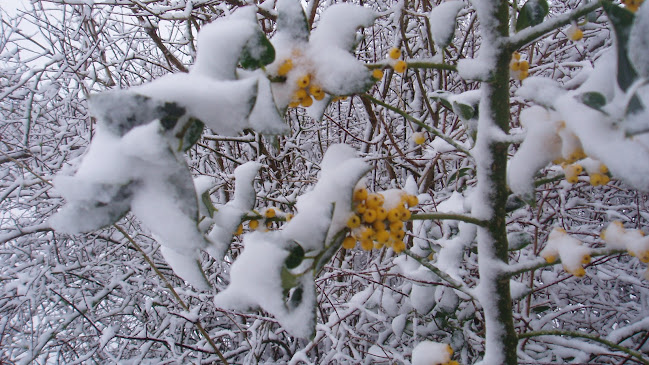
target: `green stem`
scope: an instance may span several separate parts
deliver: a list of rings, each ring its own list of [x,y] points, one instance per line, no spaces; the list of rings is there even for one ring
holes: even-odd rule
[[[112,224],[132,245],[137,251],[141,253],[144,259],[154,271],[181,306],[185,311],[189,311],[189,308],[169,282],[159,270],[155,264],[143,250],[126,231],[116,224]],[[228,365],[227,361],[214,342],[197,319],[194,324],[213,349],[224,365]]]
[[[368,94],[362,94],[361,96],[368,99],[374,103],[392,111],[413,122],[433,134],[442,139],[454,147],[459,151],[464,153],[468,156],[471,156],[470,152],[462,146],[457,143],[451,138],[445,135],[441,132],[436,129],[417,119],[412,116],[406,112],[402,110],[379,100]]]
[[[566,25],[579,18],[586,15],[602,6],[602,1],[593,1],[575,9],[573,12],[561,15],[555,18],[547,20],[536,26],[524,29],[507,39],[505,45],[512,49],[518,49],[554,30],[562,26]]]
[[[594,341],[625,353],[633,357],[638,361],[646,365],[649,365],[649,360],[645,359],[641,353],[627,348],[613,342],[603,339],[597,336],[586,334],[581,332],[573,331],[549,330],[547,331],[538,331],[523,333],[518,335],[518,339],[537,337],[542,336],[563,336],[588,339]]]
[[[486,226],[487,222],[476,218],[460,214],[446,213],[423,213],[419,214],[413,214],[409,220],[455,220],[473,224],[480,226]]]
[[[404,253],[408,256],[416,260],[420,264],[433,272],[446,282],[453,288],[466,294],[472,298],[476,299],[469,289],[467,289],[463,283],[457,281],[441,270],[435,266],[431,264],[422,258],[417,256],[409,250],[405,250]]]

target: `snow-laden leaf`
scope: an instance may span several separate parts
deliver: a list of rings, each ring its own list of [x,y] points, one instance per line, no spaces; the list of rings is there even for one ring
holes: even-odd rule
[[[549,11],[549,7],[546,0],[528,0],[523,6],[520,10],[518,16],[516,23],[516,31],[519,31],[523,29],[528,27],[533,26],[540,24],[547,15]]]
[[[635,14],[629,37],[628,56],[633,67],[638,74],[644,78],[649,78],[649,6],[647,3],[643,3]]]
[[[244,249],[232,266],[230,284],[226,289],[215,296],[215,304],[220,307],[244,310],[261,308],[274,316],[282,326],[293,336],[305,338],[311,337],[315,330],[315,287],[313,275],[309,272],[298,276],[286,272],[282,275],[285,266],[284,262],[290,253],[286,249],[287,241],[281,232],[252,232],[244,236]]]
[[[202,275],[197,275],[200,268],[193,264],[188,267],[183,266],[188,262],[196,263],[198,251],[208,245],[198,228],[198,207],[192,178],[184,159],[175,155],[170,145],[169,137],[159,120],[155,119],[147,124],[135,120],[132,125],[136,126],[122,136],[113,133],[110,127],[124,124],[117,120],[109,126],[100,120],[95,137],[83,161],[74,177],[56,178],[55,186],[69,203],[51,220],[54,229],[70,233],[87,232],[116,222],[130,209],[150,230],[162,246],[167,247],[167,257],[175,257],[174,253],[188,257],[181,257],[170,263],[182,278],[201,289],[208,287]]]
[[[278,18],[277,16],[277,36],[279,36],[295,42],[306,42],[309,40],[310,30],[304,10],[299,1],[291,0],[279,0],[277,3]]]
[[[465,5],[463,1],[447,1],[439,5],[432,9],[429,15],[430,23],[430,29],[434,41],[438,47],[442,49],[447,47],[452,41],[454,36],[456,25],[456,19],[459,12]]]
[[[532,236],[527,232],[510,232],[507,237],[509,245],[509,250],[512,251],[520,250],[524,248],[529,245],[532,241]]]
[[[275,52],[274,48],[266,36],[264,32],[257,28],[253,36],[248,39],[243,48],[239,57],[239,62],[242,68],[247,69],[257,69],[273,62],[275,58]]]
[[[256,193],[253,183],[258,172],[262,165],[257,162],[248,162],[236,168],[234,172],[235,180],[235,184],[234,199],[222,206],[216,207],[216,212],[213,217],[214,225],[211,229],[208,235],[210,239],[211,243],[207,250],[209,254],[217,260],[222,260],[226,252],[230,245],[233,236],[237,228],[246,214],[254,209],[256,198]]]

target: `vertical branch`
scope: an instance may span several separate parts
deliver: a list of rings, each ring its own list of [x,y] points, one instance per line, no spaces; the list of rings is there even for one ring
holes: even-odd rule
[[[482,58],[493,73],[490,80],[483,82],[477,140],[475,150],[478,180],[476,204],[473,209],[475,217],[488,221],[487,227],[478,227],[478,241],[480,284],[478,290],[480,301],[484,310],[486,331],[486,348],[484,364],[517,364],[517,338],[513,321],[509,277],[503,268],[508,261],[508,244],[506,232],[506,211],[505,206],[508,195],[506,172],[508,143],[496,140],[489,132],[496,128],[505,133],[509,131],[510,110],[509,101],[509,65],[511,54],[509,47],[503,46],[508,35],[509,19],[508,1],[503,0],[473,0],[482,28],[483,42],[480,50]]]

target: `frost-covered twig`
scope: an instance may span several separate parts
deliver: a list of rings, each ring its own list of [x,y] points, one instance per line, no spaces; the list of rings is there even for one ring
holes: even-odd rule
[[[433,272],[455,289],[460,291],[466,294],[472,298],[476,299],[470,288],[467,288],[463,283],[459,282],[451,277],[447,274],[435,266],[426,261],[422,258],[416,255],[409,250],[405,250],[404,253],[410,257],[416,260],[420,264]]]
[[[182,299],[173,287],[159,270],[155,264],[144,251],[126,231],[116,224],[112,226],[117,229],[132,245],[137,251],[141,253],[144,259],[154,271],[171,293],[185,311],[189,311],[189,307]],[[198,320],[193,323],[214,350],[216,354],[225,365],[228,365],[227,361],[207,332],[203,327]]]
[[[514,276],[541,268],[554,265],[561,263],[561,259],[557,257],[555,262],[550,263],[546,262],[546,260],[541,257],[537,257],[536,259],[520,263],[509,265],[507,271],[510,276]],[[590,256],[594,257],[611,255],[616,254],[624,253],[626,251],[617,249],[617,250],[606,248],[599,249],[594,249],[590,251]]]
[[[442,139],[454,147],[459,151],[464,153],[468,156],[471,156],[470,152],[451,138],[443,134],[443,133],[412,116],[406,112],[400,109],[379,100],[368,94],[362,94],[362,97],[366,98],[370,100],[374,103],[382,106],[392,111],[397,113],[403,117],[413,122],[433,134]]]
[[[519,340],[525,338],[529,338],[543,336],[564,336],[576,338],[582,338],[594,341],[623,352],[633,357],[638,361],[644,364],[649,365],[649,361],[639,352],[632,350],[613,342],[600,338],[600,337],[580,332],[573,331],[549,330],[547,331],[536,331],[524,333],[518,335]]]
[[[411,216],[411,220],[455,220],[473,224],[480,226],[485,226],[488,222],[469,216],[460,214],[448,213],[432,212],[434,213],[426,213],[414,214]]]
[[[457,71],[457,67],[454,65],[444,63],[440,63],[423,61],[414,61],[410,62],[407,62],[407,67],[410,69],[432,69],[453,71]],[[365,64],[370,69],[379,69],[390,65],[388,62],[379,62],[377,63],[373,63]]]

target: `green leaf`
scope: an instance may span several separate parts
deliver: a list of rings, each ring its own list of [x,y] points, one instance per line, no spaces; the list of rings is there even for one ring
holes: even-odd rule
[[[605,106],[607,102],[605,97],[603,94],[596,92],[587,92],[580,95],[579,96],[580,101],[584,104],[594,109],[601,111],[601,108]]]
[[[301,264],[304,258],[305,252],[303,248],[295,241],[291,241],[288,248],[289,252],[288,256],[285,260],[285,266],[289,269],[293,269]]]
[[[215,212],[217,212],[217,210],[214,206],[210,197],[209,190],[201,194],[201,200],[204,205],[208,211],[210,217],[213,217]]]
[[[525,232],[513,232],[508,234],[507,238],[508,240],[509,246],[508,250],[511,251],[519,250],[529,245],[532,241],[532,237],[529,233]]]
[[[551,307],[547,305],[539,305],[541,306],[536,306],[531,308],[533,312],[537,313],[541,313],[546,311],[550,309],[551,309]]]
[[[346,234],[346,230],[343,230],[336,235],[332,240],[329,245],[319,256],[316,265],[315,269],[315,273],[318,274],[330,260],[340,248],[344,239]]]
[[[613,4],[612,2],[604,1],[602,5],[613,27],[616,38],[618,61],[618,71],[617,78],[618,84],[622,90],[626,91],[633,83],[637,79],[637,75],[628,57],[627,53],[628,49],[629,37],[634,18],[634,14],[626,9]]]
[[[515,195],[510,195],[507,200],[506,203],[505,208],[507,213],[508,213],[521,208],[525,206],[526,202],[519,197]]]
[[[280,274],[281,282],[281,286],[283,290],[283,294],[287,297],[291,289],[297,286],[299,281],[299,277],[289,271],[286,267],[282,267]]]
[[[439,102],[444,106],[450,110],[453,111],[453,107],[448,99],[449,94],[447,92],[437,91],[433,93],[436,95],[429,97],[433,100]]]
[[[179,150],[185,152],[188,150],[199,140],[204,128],[204,123],[198,119],[194,118],[189,118],[185,127],[181,132],[182,136],[176,136],[180,138],[180,146]]]
[[[456,102],[453,102],[453,109],[454,113],[461,117],[465,121],[469,120],[473,118],[475,114],[475,109],[471,106],[469,105]]]
[[[454,173],[449,177],[447,181],[447,185],[451,185],[453,183],[458,179],[469,174],[469,173],[473,171],[472,168],[467,167],[465,168],[461,168]]]
[[[533,26],[540,24],[547,15],[549,11],[549,7],[546,0],[528,0],[523,6],[520,11],[516,23],[516,31],[519,31],[528,27]]]
[[[186,109],[173,102],[165,102],[156,109],[157,114],[160,115],[159,119],[161,124],[165,130],[172,130],[176,125],[181,117],[186,114]]]
[[[616,40],[618,64],[617,71],[617,80],[619,87],[626,92],[639,76],[628,56],[629,44],[629,38],[634,21],[635,15],[630,11],[626,9],[605,0],[602,4],[604,10],[613,26],[615,36]],[[633,95],[627,108],[627,115],[645,109],[637,95]]]
[[[243,69],[254,70],[269,64],[275,60],[275,50],[271,43],[265,35],[260,29],[256,29],[255,33],[246,43],[243,48],[239,57],[239,63]]]

